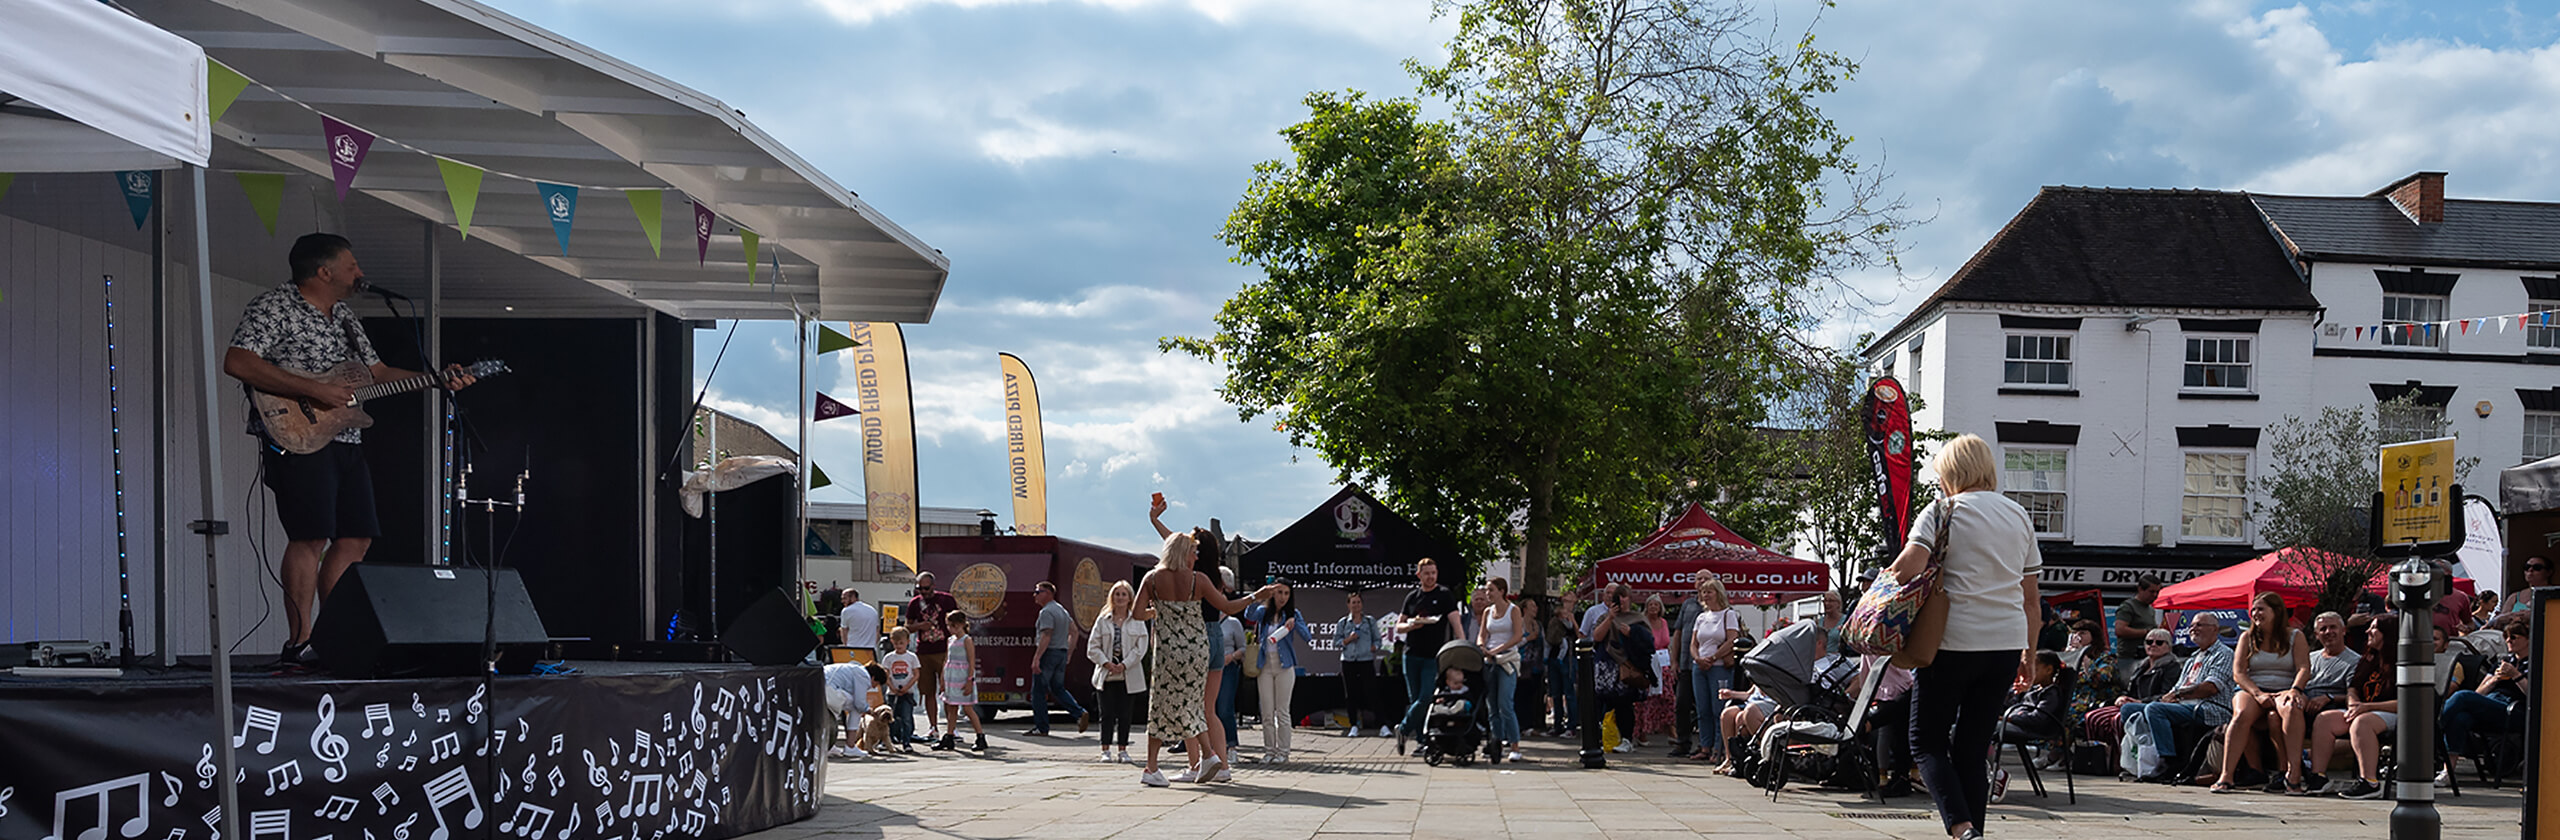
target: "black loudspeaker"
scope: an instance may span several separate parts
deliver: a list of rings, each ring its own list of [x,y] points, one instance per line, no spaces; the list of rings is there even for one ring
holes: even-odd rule
[[[780,589],[770,589],[739,612],[721,634],[721,643],[739,657],[759,666],[799,664],[821,641],[795,606],[795,601]]]
[[[475,568],[358,562],[347,569],[325,602],[312,630],[312,643],[335,676],[366,678],[388,676],[477,676],[481,669],[490,582],[485,571]],[[550,640],[515,569],[499,569],[495,578],[496,636],[502,670],[529,670]]]

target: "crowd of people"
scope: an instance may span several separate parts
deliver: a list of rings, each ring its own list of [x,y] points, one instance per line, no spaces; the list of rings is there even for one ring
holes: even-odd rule
[[[2200,785],[2215,793],[2262,786],[2267,792],[2370,798],[2384,795],[2383,752],[2398,722],[2395,647],[2402,616],[2380,599],[2303,619],[2274,592],[2252,600],[2245,630],[2230,640],[2214,611],[2178,617],[2153,608],[2162,582],[2146,575],[2110,618],[2057,612],[2038,595],[2041,556],[2024,511],[1997,490],[1996,462],[1979,437],[1954,439],[1933,460],[1942,498],[1916,519],[1907,545],[1879,572],[1909,582],[1936,557],[1949,620],[1935,659],[1914,671],[1848,652],[1840,639],[1847,590],[1831,590],[1797,628],[1784,616],[1768,630],[1811,645],[1819,658],[1879,683],[1867,720],[1882,733],[1874,782],[1885,797],[1927,792],[1951,838],[1978,837],[1987,806],[2004,795],[2001,745],[2030,744],[2040,768],[2095,756],[2131,779]],[[1434,733],[1432,718],[1479,710],[1488,756],[1519,762],[1524,737],[1575,737],[1588,720],[1613,752],[1628,753],[1668,740],[1669,754],[1739,775],[1754,734],[1786,717],[1778,696],[1748,680],[1739,661],[1757,642],[1719,579],[1701,572],[1689,598],[1638,597],[1623,584],[1546,599],[1514,592],[1508,579],[1491,576],[1463,595],[1442,583],[1437,562],[1417,562],[1412,589],[1392,611],[1374,616],[1363,592],[1346,592],[1344,614],[1326,627],[1340,662],[1341,735],[1395,737],[1399,754]],[[1101,760],[1142,765],[1138,780],[1150,786],[1230,780],[1236,762],[1292,762],[1297,685],[1314,635],[1288,580],[1242,594],[1207,532],[1166,528],[1160,498],[1149,513],[1163,541],[1157,566],[1136,583],[1117,582],[1089,628],[1075,625],[1049,582],[1038,583],[1032,735],[1049,735],[1052,703],[1083,727],[1099,716]],[[831,702],[881,689],[876,708],[835,703],[851,736],[839,754],[856,757],[881,750],[956,750],[963,721],[984,751],[984,724],[975,712],[977,653],[966,616],[923,572],[896,628],[878,635],[878,612],[845,589],[841,617],[856,662],[827,667]],[[2446,598],[2429,619],[2459,681],[2435,712],[2444,755],[2483,761],[2498,737],[2520,733],[2522,705],[2531,692],[2527,592]],[[1261,710],[1261,753],[1240,758],[1235,696],[1248,679]],[[1091,661],[1092,711],[1064,690],[1076,651]],[[1574,689],[1575,643],[1593,645],[1591,710]],[[1482,681],[1439,655],[1452,639],[1474,643]],[[2549,585],[2548,560],[2525,561],[2528,586]],[[1147,749],[1141,763],[1128,750],[1141,708]],[[912,719],[921,704],[928,729],[918,737]],[[2352,766],[2332,766],[2343,746]],[[1167,752],[1184,765],[1167,775]]]

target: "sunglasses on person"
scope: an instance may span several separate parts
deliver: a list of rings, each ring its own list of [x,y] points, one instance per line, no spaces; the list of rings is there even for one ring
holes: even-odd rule
[[[2524,568],[2528,570],[2548,570],[2549,566],[2544,563],[2527,563]]]
[[[2169,640],[2151,639],[2147,639],[2143,642],[2145,646],[2165,646],[2170,644]]]

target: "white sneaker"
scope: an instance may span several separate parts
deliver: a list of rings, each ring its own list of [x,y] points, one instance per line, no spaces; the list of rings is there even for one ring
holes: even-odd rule
[[[1522,754],[1515,749],[1507,752],[1504,760],[1511,762],[1518,762],[1522,760]]]
[[[1127,764],[1132,762],[1127,750],[1123,749],[1116,752],[1115,758],[1118,763]]]
[[[1108,763],[1116,761],[1112,750],[1106,748],[1101,751],[1099,760]]]
[[[1172,777],[1172,782],[1191,783],[1198,782],[1201,777],[1196,767],[1194,768],[1188,768],[1184,771]]]
[[[1228,766],[1221,765],[1210,778],[1209,781],[1220,782],[1231,782],[1233,778],[1231,770]]]
[[[1631,753],[1635,750],[1632,742],[1622,740],[1619,746],[1610,751],[1617,753]]]
[[[1394,734],[1391,727],[1387,726],[1380,726],[1377,732],[1378,737],[1392,737]]]
[[[1243,763],[1259,763],[1265,760],[1264,758],[1255,756],[1241,756],[1239,761]]]
[[[1345,733],[1345,737],[1350,737],[1355,738],[1361,736],[1360,728],[1356,726],[1348,727]]]
[[[1144,786],[1163,788],[1170,786],[1171,782],[1159,772],[1153,771],[1147,771],[1142,773],[1140,780]]]
[[[2440,788],[2450,787],[2453,783],[2453,779],[2449,769],[2440,769],[2433,780],[2433,786]]]

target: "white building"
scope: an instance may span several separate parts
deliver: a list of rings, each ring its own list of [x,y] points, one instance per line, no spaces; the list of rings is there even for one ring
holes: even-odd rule
[[[2493,469],[2553,454],[2560,411],[2560,329],[2489,320],[2560,307],[2560,204],[2445,200],[2441,173],[2421,173],[2362,197],[2265,196],[2234,192],[2047,187],[1925,302],[1863,351],[1872,368],[1897,374],[1919,400],[1914,427],[1981,434],[2001,455],[2003,489],[2029,509],[2044,539],[2047,588],[2126,588],[2143,571],[2178,580],[2263,552],[2266,546],[2250,518],[2249,481],[2266,470],[2262,433],[2288,416],[2313,417],[2325,406],[2364,406],[2414,390],[2437,413],[2449,406],[2462,453]],[[2435,330],[2379,330],[2378,325],[2442,321]]]

